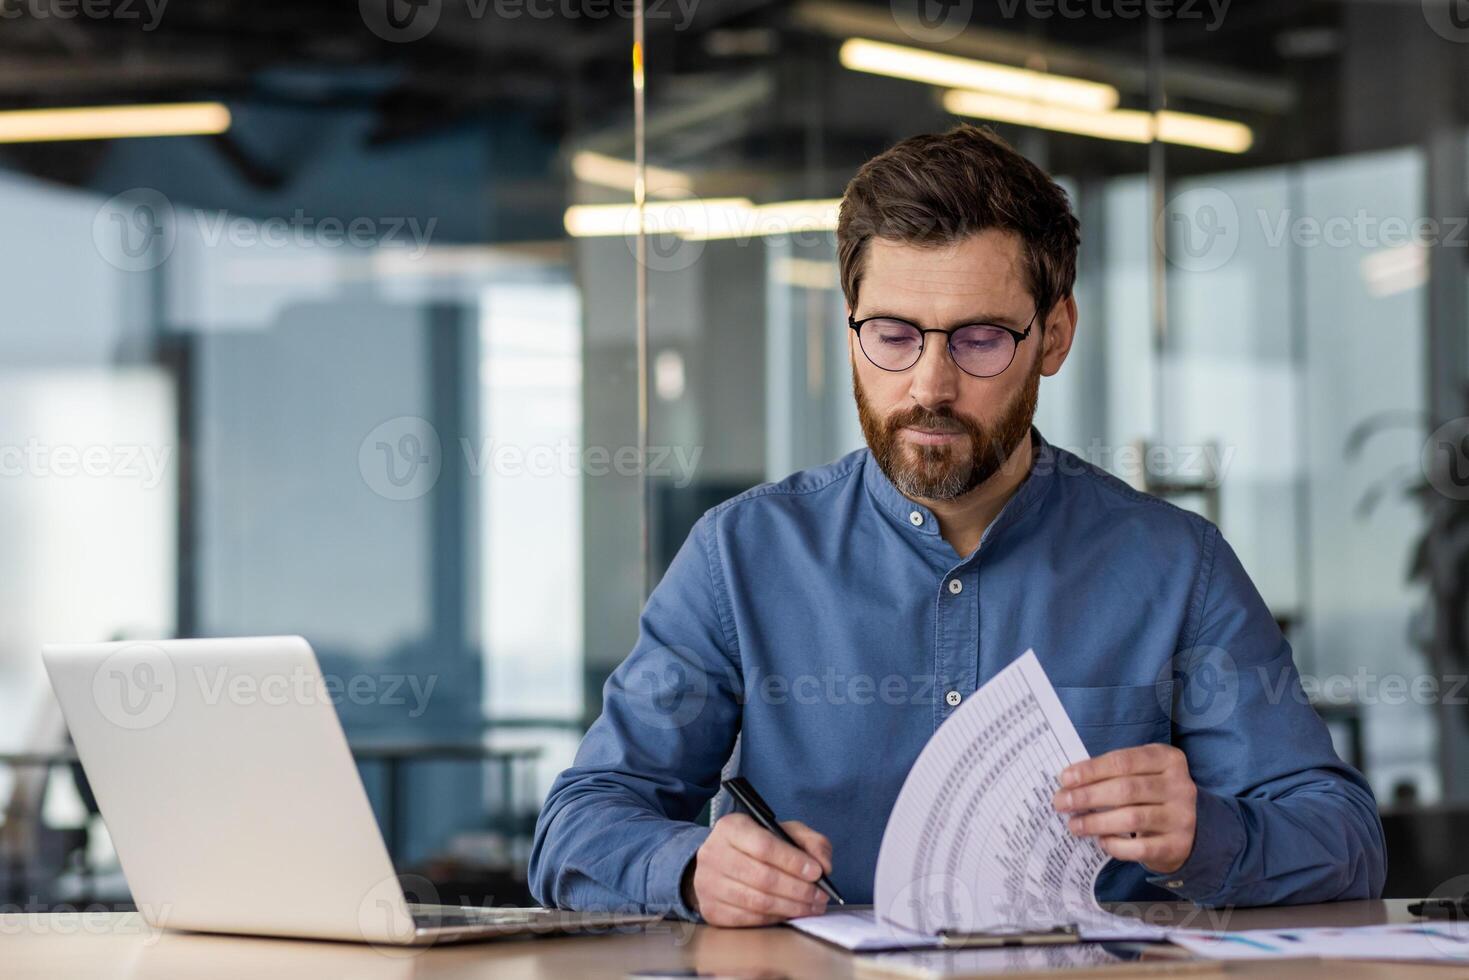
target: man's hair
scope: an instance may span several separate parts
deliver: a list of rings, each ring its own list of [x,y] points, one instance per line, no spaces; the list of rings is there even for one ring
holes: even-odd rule
[[[907,138],[863,164],[847,186],[840,206],[837,235],[841,285],[849,306],[855,311],[868,241],[875,237],[894,242],[930,246],[948,245],[990,228],[1015,232],[1021,240],[1029,290],[1044,319],[1054,305],[1073,292],[1080,227],[1064,190],[1042,170],[987,127],[962,124],[943,134],[926,134]]]

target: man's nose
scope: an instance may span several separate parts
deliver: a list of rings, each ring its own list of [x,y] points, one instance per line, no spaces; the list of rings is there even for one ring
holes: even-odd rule
[[[951,404],[957,397],[960,371],[950,355],[946,335],[934,333],[926,335],[923,350],[917,363],[911,370],[910,394],[916,403],[926,408],[933,409]]]

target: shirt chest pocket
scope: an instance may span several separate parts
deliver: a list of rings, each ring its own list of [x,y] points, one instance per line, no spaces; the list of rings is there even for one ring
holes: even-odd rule
[[[1169,743],[1171,739],[1170,709],[1172,698],[1172,680],[1164,680],[1157,684],[1099,687],[1055,687],[1056,693],[1090,755],[1095,756],[1118,749],[1153,743]]]

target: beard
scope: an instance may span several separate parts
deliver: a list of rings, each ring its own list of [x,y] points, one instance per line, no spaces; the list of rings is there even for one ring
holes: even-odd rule
[[[879,417],[869,402],[853,364],[853,387],[862,429],[871,452],[883,472],[901,493],[910,498],[945,501],[963,496],[995,475],[1029,434],[1038,401],[1040,367],[1039,359],[1020,390],[992,425],[984,425],[947,407],[935,411],[916,405]],[[913,444],[902,437],[899,430],[909,426],[935,431],[965,433],[967,440],[944,445]]]

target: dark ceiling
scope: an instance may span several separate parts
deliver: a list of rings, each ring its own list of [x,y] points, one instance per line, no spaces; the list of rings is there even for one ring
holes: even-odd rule
[[[591,12],[628,10],[629,0],[172,0],[154,12],[146,0],[90,0],[105,16],[56,16],[62,9],[83,10],[80,0],[0,0],[0,102],[5,108],[214,98],[322,109],[370,108],[377,120],[369,142],[403,141],[510,107],[529,114],[553,138],[630,155],[631,90],[628,66],[632,26],[626,17]],[[1169,148],[1179,170],[1297,159],[1413,140],[1434,120],[1399,111],[1371,117],[1375,96],[1398,105],[1423,103],[1404,88],[1442,79],[1446,61],[1454,84],[1436,91],[1462,92],[1464,53],[1426,30],[1418,4],[1363,0],[1233,0],[1215,24],[1207,0],[1176,0],[1196,14],[1159,20],[1153,37],[1143,19],[1095,15],[1109,6],[1096,0],[1057,3],[1087,16],[1007,17],[1008,0],[969,0],[969,29],[943,48],[1112,81],[1128,105],[1147,106],[1151,42],[1161,58],[1169,105],[1248,121],[1258,133],[1256,150],[1226,164],[1217,154]],[[834,55],[843,34],[887,30],[889,40],[903,40],[896,12],[906,0],[650,0],[647,57],[652,160],[720,172],[761,170],[829,190],[825,169],[838,173],[900,135],[949,123],[927,86],[844,71]],[[1145,165],[1144,148],[1081,138],[1046,138],[1006,131],[1061,171],[1125,172]],[[105,143],[6,148],[8,162],[66,180],[81,179]],[[397,24],[421,25],[427,16],[434,24],[425,36],[402,44],[386,38]],[[1459,94],[1432,112],[1460,118]]]

